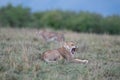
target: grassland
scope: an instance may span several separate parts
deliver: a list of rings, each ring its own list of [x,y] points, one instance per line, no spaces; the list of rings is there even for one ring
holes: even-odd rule
[[[62,31],[65,33],[65,37],[67,41],[71,40],[77,42],[79,48],[75,56],[80,58],[83,59],[88,59],[90,63],[86,64],[82,64],[66,63],[61,62],[53,64],[48,63],[50,64],[44,62],[40,60],[40,54],[41,54],[46,50],[50,49],[57,48],[59,45],[55,43],[50,43],[46,44],[41,41],[41,39],[34,33],[38,30],[34,29],[18,29],[4,28],[0,28],[0,80],[120,80],[120,36],[113,36],[105,34],[101,35],[91,34],[80,33],[76,33],[68,31]]]

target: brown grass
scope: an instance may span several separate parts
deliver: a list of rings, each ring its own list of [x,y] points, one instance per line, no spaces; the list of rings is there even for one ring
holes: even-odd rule
[[[42,43],[41,39],[36,36],[35,32],[38,30],[34,29],[20,29],[4,28],[0,28],[0,80],[120,80],[120,36],[113,36],[105,34],[101,35],[94,34],[90,33],[91,34],[81,33],[77,33],[69,31],[60,31],[58,32],[63,32],[65,33],[65,37],[67,41],[71,40],[77,42],[79,49],[76,54],[75,56],[80,58],[83,59],[88,59],[90,63],[86,64],[82,64],[64,63],[64,64],[61,62],[53,64],[49,64],[44,62],[40,60],[40,54],[47,50],[59,47],[60,46],[56,44],[58,43],[48,43],[46,44]]]

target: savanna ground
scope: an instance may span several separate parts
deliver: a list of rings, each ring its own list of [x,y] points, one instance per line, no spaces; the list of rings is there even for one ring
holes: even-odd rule
[[[64,63],[62,62],[54,63],[55,64],[46,63],[40,60],[40,54],[47,50],[57,48],[59,44],[53,43],[49,43],[45,44],[41,40],[36,34],[37,29],[20,29],[4,28],[0,28],[0,80],[120,80],[120,36],[113,36],[104,34],[102,35],[91,34],[77,33],[72,32],[68,31],[62,31],[65,33],[65,37],[67,41],[71,40],[77,42],[79,48],[75,56],[80,58],[83,59],[88,59],[90,63],[86,64]]]

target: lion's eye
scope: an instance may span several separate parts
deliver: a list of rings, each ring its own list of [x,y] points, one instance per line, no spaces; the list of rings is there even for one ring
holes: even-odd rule
[[[74,44],[71,44],[71,46],[74,46]]]

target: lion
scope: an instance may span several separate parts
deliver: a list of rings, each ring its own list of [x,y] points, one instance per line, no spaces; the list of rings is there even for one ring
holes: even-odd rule
[[[53,42],[51,41],[58,42],[63,42],[65,40],[64,35],[64,34],[56,32],[46,30],[42,30],[36,33],[42,38],[40,39],[42,39],[46,42]]]
[[[43,61],[44,60],[46,62],[56,62],[64,59],[65,60],[69,62],[78,63],[88,63],[88,60],[75,59],[74,56],[76,49],[77,51],[77,47],[75,43],[76,42],[70,41],[69,42],[65,42],[63,46],[57,49],[49,50],[44,52],[41,57]]]

